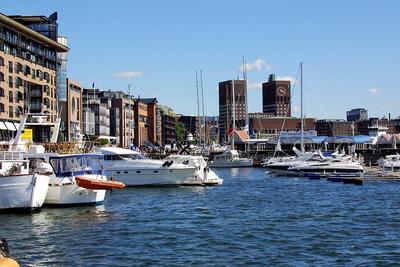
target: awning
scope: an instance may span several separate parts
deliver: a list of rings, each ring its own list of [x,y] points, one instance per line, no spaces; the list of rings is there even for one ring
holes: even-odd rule
[[[18,131],[20,124],[21,123],[15,123],[14,121],[14,125],[17,131]]]
[[[4,123],[1,121],[0,122],[0,130],[8,130]]]
[[[8,130],[12,131],[16,131],[14,124],[11,122],[6,122],[8,121],[4,122],[4,123]]]

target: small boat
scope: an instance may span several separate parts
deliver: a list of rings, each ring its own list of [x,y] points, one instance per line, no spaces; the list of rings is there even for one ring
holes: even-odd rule
[[[75,180],[78,186],[88,189],[97,190],[109,190],[117,188],[124,188],[125,184],[121,182],[117,181],[99,180],[89,178],[81,176],[77,176],[76,175]]]

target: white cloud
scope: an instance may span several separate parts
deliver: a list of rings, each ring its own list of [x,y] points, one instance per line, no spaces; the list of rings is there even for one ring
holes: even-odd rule
[[[134,78],[139,77],[143,75],[143,72],[139,71],[127,71],[125,72],[121,72],[113,74],[114,77],[124,79],[130,78]]]
[[[275,79],[277,80],[281,80],[290,81],[292,86],[296,83],[296,79],[290,76],[279,76]]]
[[[251,71],[255,70],[256,71],[269,70],[273,68],[273,66],[266,63],[266,61],[262,59],[257,59],[253,62],[249,62],[244,64],[241,64],[239,67],[240,71],[243,71],[245,65],[246,72],[247,71]]]
[[[375,88],[370,89],[368,90],[370,94],[375,95],[377,95],[379,92],[379,90]]]

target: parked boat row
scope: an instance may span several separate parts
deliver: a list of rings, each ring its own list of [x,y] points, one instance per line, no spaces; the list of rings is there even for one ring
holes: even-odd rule
[[[102,203],[106,196],[106,191],[116,188],[122,188],[126,186],[164,186],[195,185],[217,185],[223,182],[208,166],[203,157],[199,156],[181,155],[171,156],[163,160],[155,160],[149,159],[136,151],[114,147],[98,147],[91,153],[72,153],[62,154],[52,151],[46,151],[43,145],[36,145],[24,142],[21,137],[23,133],[25,124],[31,126],[44,124],[58,127],[57,123],[45,122],[45,115],[41,116],[36,115],[32,119],[23,118],[15,139],[10,142],[9,151],[4,151],[0,155],[0,212],[29,212],[40,209],[44,205],[60,207],[82,205],[93,205]],[[54,130],[52,139],[58,134],[58,130]]]

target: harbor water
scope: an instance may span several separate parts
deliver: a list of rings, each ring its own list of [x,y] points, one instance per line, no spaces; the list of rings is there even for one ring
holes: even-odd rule
[[[40,213],[29,215],[0,215],[0,236],[8,240],[11,254],[24,266],[182,266],[230,266],[235,265],[309,266],[397,265],[400,261],[400,182],[368,182],[361,186],[332,183],[322,180],[308,180],[304,178],[284,177],[273,177],[260,168],[244,168],[240,169],[215,169],[224,181],[223,186],[205,187],[152,188],[129,188],[115,191],[106,197],[104,204],[99,206],[56,209],[44,207]]]

